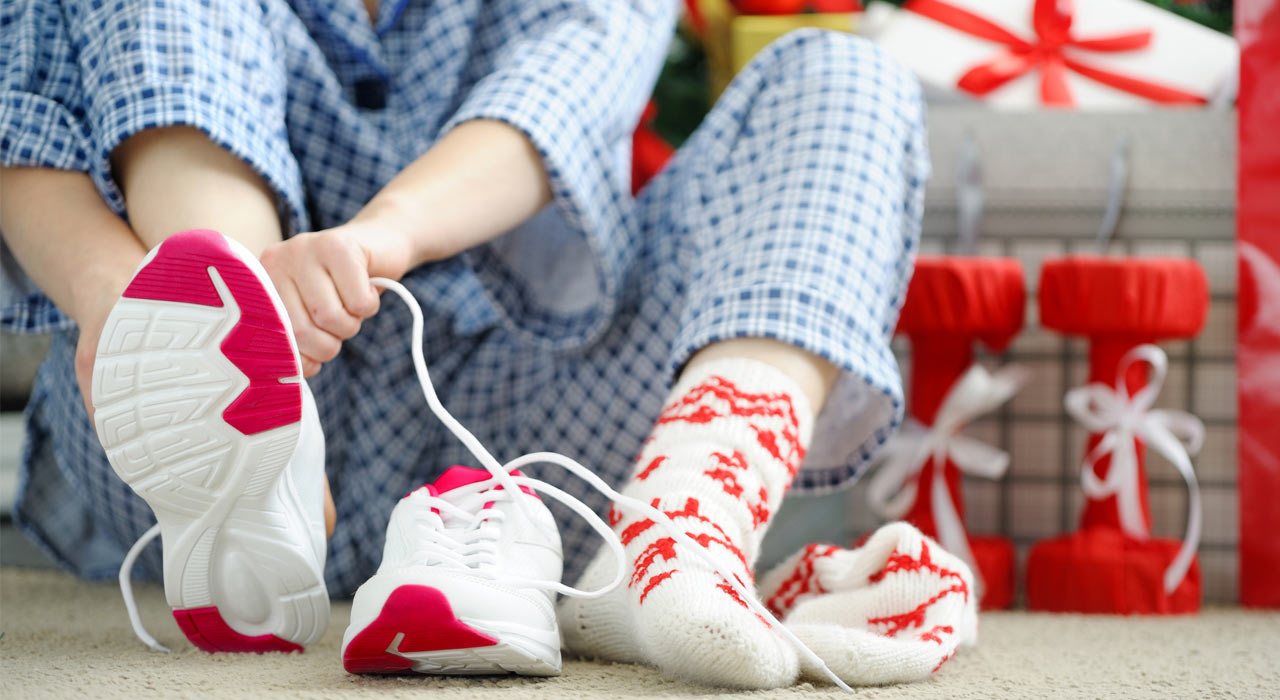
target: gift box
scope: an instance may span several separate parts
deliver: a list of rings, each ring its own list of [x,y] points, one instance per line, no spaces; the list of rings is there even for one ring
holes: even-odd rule
[[[785,15],[740,15],[733,17],[730,24],[731,70],[735,75],[760,51],[773,41],[791,31],[808,27],[814,27],[852,33],[856,31],[858,13],[806,13]]]
[[[1280,429],[1280,304],[1280,168],[1280,140],[1275,127],[1280,121],[1280,101],[1275,79],[1280,73],[1280,3],[1275,0],[1241,0],[1236,6],[1237,32],[1243,42],[1239,129],[1239,206],[1237,224],[1240,287],[1238,307],[1239,496],[1240,602],[1248,606],[1280,608],[1280,540],[1274,535],[1280,528]]]
[[[739,2],[736,7],[727,0],[690,0],[690,22],[702,37],[708,60],[710,86],[713,99],[719,95],[738,72],[760,51],[775,40],[794,30],[810,27],[856,33],[861,12],[822,12],[806,11],[829,6],[846,6],[861,7],[858,3],[842,0],[838,2],[806,2],[802,0]]]
[[[908,0],[900,10],[880,3],[869,8],[862,31],[911,68],[929,87],[956,90],[1005,108],[1074,107],[1085,109],[1141,108],[1153,105],[1201,105],[1215,101],[1228,101],[1233,94],[1239,52],[1234,39],[1139,0]]]

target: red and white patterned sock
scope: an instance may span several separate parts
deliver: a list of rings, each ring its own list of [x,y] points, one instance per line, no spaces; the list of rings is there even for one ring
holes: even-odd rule
[[[769,519],[794,479],[810,440],[813,416],[806,397],[792,379],[769,364],[732,357],[694,366],[679,379],[638,460],[635,475],[621,493],[658,507],[713,557],[723,571],[738,578],[748,591],[754,590],[752,570]],[[559,617],[566,647],[583,656],[655,665],[667,674],[711,685],[745,688],[768,688],[793,684],[800,670],[795,648],[744,602],[736,591],[703,560],[676,543],[665,529],[650,519],[615,507],[609,517],[623,544],[628,562],[624,585],[600,600],[568,599],[561,604]],[[609,550],[600,551],[577,586],[591,590],[607,584],[616,575],[616,562]]]
[[[977,643],[977,601],[973,591],[973,574],[964,562],[910,525],[901,522],[884,525],[860,548],[848,551],[831,545],[809,545],[760,578],[760,592],[767,607],[839,677],[850,685],[876,685],[921,680],[935,672],[962,647]],[[807,678],[826,680],[820,671],[805,664],[802,673]]]

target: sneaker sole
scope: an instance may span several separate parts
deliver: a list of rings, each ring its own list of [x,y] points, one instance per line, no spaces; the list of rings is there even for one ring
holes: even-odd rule
[[[300,368],[282,305],[266,280],[266,273],[246,249],[209,230],[175,234],[151,252],[108,317],[97,351],[92,382],[95,426],[113,469],[155,512],[164,545],[164,589],[179,626],[195,646],[208,651],[297,651],[320,638],[330,617],[328,600],[310,529],[287,468],[298,443],[303,402]]]
[[[436,588],[420,585],[401,585],[393,590],[383,604],[377,617],[357,633],[343,646],[343,666],[349,673],[370,674],[491,675],[512,673],[530,676],[554,676],[562,672],[559,646],[551,648],[519,633],[514,626],[463,621],[456,616],[446,595]]]

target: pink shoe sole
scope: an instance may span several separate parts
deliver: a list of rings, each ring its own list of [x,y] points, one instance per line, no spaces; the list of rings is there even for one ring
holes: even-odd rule
[[[249,387],[223,411],[223,419],[242,433],[250,435],[299,421],[301,413],[301,395],[298,383],[283,384],[278,380],[299,374],[286,328],[261,280],[231,250],[224,237],[212,231],[194,230],[173,236],[162,243],[156,256],[135,276],[122,297],[223,307],[223,303],[210,277],[210,267],[216,270],[239,306],[240,320],[220,345],[222,352],[250,381]]]
[[[343,652],[343,667],[351,673],[404,674],[413,672],[414,660],[402,655],[492,647],[499,643],[497,639],[474,629],[456,617],[445,595],[438,590],[427,586],[406,585],[396,588],[386,600],[378,617],[351,640]]]
[[[95,362],[93,398],[97,431],[114,469],[155,511],[164,535],[166,592],[178,625],[196,647],[209,652],[299,651],[320,637],[328,623],[328,599],[322,579],[323,556],[316,562],[309,530],[283,479],[298,442],[303,406],[300,370],[285,315],[270,291],[265,273],[248,252],[212,230],[176,233],[160,245],[137,272],[108,318]]]
[[[178,625],[193,645],[207,652],[243,652],[252,653],[275,652],[302,652],[304,647],[272,635],[247,636],[235,631],[225,622],[217,608],[212,606],[204,608],[174,610],[173,614]]]

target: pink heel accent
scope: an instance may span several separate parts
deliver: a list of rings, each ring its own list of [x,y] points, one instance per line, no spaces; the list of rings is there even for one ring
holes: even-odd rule
[[[414,664],[411,660],[388,650],[398,634],[404,634],[396,650],[405,653],[494,646],[499,640],[480,632],[457,619],[445,595],[435,588],[417,585],[405,585],[395,589],[384,604],[378,617],[351,640],[342,654],[344,669],[351,673],[370,673],[397,674],[409,672]]]
[[[174,609],[173,614],[180,628],[195,646],[207,652],[302,652],[303,648],[299,645],[272,635],[247,636],[233,630],[225,621],[216,607],[211,606],[202,608],[188,609]]]
[[[124,293],[124,297],[222,307],[222,302],[209,274],[209,268],[215,268],[239,306],[241,316],[237,324],[222,342],[221,351],[249,380],[250,384],[223,412],[224,420],[247,436],[299,421],[301,417],[301,388],[297,383],[281,384],[280,379],[300,374],[289,339],[287,327],[274,305],[262,281],[231,249],[223,235],[207,230],[193,230],[176,234],[165,240],[152,260],[136,274]]]
[[[206,270],[214,262],[231,257],[231,251],[220,235],[212,231],[194,230],[175,234],[161,243],[160,250],[145,267],[136,274],[122,295],[123,297],[196,304],[221,308],[222,301]]]

